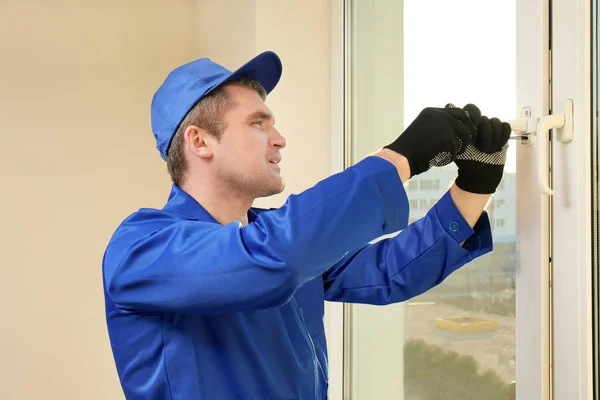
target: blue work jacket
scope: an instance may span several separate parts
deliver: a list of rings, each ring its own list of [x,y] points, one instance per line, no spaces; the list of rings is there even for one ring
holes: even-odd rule
[[[248,226],[241,227],[240,222],[221,225],[194,199],[175,184],[164,209],[141,209],[124,220],[111,238],[103,259],[103,276],[108,330],[117,370],[124,393],[129,400],[232,400],[327,399],[328,363],[323,319],[325,300],[383,305],[402,301],[420,294],[437,285],[456,269],[492,249],[490,225],[485,212],[473,230],[463,218],[448,193],[420,220],[408,226],[408,199],[395,167],[383,159],[369,157],[354,166],[321,182],[303,193],[291,196],[281,208],[270,210],[250,209]],[[403,230],[398,235],[372,243],[376,238]]]

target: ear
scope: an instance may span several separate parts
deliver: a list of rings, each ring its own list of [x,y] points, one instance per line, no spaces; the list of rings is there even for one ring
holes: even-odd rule
[[[187,148],[196,156],[203,159],[207,159],[213,157],[212,141],[210,140],[212,136],[204,129],[202,129],[194,125],[189,125],[186,129],[184,133],[185,140]]]

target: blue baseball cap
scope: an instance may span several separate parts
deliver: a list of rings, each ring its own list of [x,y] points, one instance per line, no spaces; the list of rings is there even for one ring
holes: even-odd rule
[[[249,78],[259,81],[268,94],[274,89],[280,79],[282,71],[281,59],[273,51],[266,51],[255,57],[233,72],[207,58],[202,58],[183,65],[177,68],[170,73],[154,95],[151,106],[151,124],[157,147],[163,159],[167,161],[167,153],[172,140],[180,124],[194,105],[225,81],[234,78]]]

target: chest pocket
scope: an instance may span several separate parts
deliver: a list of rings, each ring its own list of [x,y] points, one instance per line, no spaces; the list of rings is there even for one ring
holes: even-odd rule
[[[323,323],[324,311],[324,293],[322,277],[318,277],[313,280],[308,282],[297,290],[294,296],[299,306],[302,310],[307,328],[312,337],[323,333],[324,327]]]

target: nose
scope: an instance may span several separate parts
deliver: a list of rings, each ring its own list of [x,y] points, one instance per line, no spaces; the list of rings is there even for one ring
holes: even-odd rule
[[[270,140],[270,145],[277,148],[282,149],[286,147],[287,143],[287,142],[285,138],[277,129],[273,127],[273,134]]]

